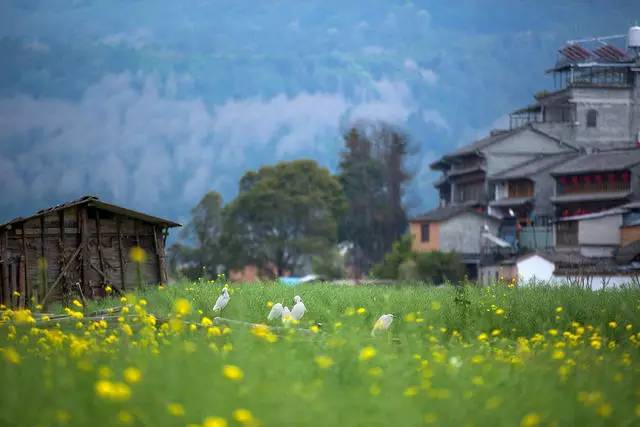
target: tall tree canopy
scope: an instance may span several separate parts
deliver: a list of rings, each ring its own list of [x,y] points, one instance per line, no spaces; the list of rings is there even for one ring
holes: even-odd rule
[[[405,187],[410,178],[404,167],[404,161],[408,151],[408,138],[396,128],[382,123],[362,123],[349,129],[344,135],[345,147],[341,157],[339,178],[347,200],[348,207],[340,228],[340,238],[353,243],[352,262],[358,273],[365,273],[372,264],[380,260],[391,247],[392,243],[402,235],[406,229],[407,217],[402,202]]]
[[[290,162],[281,162],[274,166],[264,167],[257,172],[247,172],[241,180],[239,193],[235,200],[225,208],[225,223],[222,244],[224,245],[228,268],[239,267],[251,263],[263,267],[274,267],[279,275],[286,271],[296,271],[300,266],[304,257],[323,253],[336,243],[338,224],[346,205],[340,182],[325,169],[320,167],[312,160],[298,160]]]
[[[193,280],[198,277],[215,275],[218,266],[223,262],[221,254],[220,243],[223,221],[222,199],[219,193],[211,191],[204,195],[200,201],[191,211],[192,219],[183,231],[182,237],[193,244],[176,243],[169,250],[169,257],[172,271],[178,270]]]

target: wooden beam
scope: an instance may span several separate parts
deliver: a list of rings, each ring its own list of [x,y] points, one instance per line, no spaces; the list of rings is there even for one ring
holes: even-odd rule
[[[80,244],[71,257],[66,263],[63,267],[58,276],[49,289],[47,293],[44,297],[42,301],[42,305],[45,305],[48,298],[51,294],[54,289],[60,281],[81,251],[85,248]]]
[[[2,244],[0,245],[2,249],[1,257],[2,259],[2,287],[3,303],[8,307],[12,306],[11,305],[10,287],[8,261],[8,231],[6,227],[3,232],[2,239]]]
[[[158,241],[158,237],[156,231],[156,225],[153,225],[153,237],[154,249],[156,253],[158,262],[158,266],[159,280],[161,284],[166,284],[167,282],[166,270],[165,267],[164,252]]]
[[[121,290],[125,290],[126,286],[125,279],[125,266],[123,256],[122,245],[121,222],[121,217],[117,216],[116,220],[117,224],[117,230],[118,248],[119,260],[121,280],[122,281],[121,286]]]
[[[79,214],[80,248],[82,248],[81,263],[81,270],[82,286],[89,287],[89,264],[88,266],[90,256],[88,242],[89,238],[88,231],[88,218],[86,205],[78,207]]]
[[[102,273],[104,281],[107,282],[108,280],[105,274],[105,267],[102,249],[101,234],[100,228],[101,228],[100,222],[99,211],[100,210],[96,209],[96,232],[97,240],[98,252],[100,267],[103,273]]]
[[[18,278],[17,282],[18,286],[18,291],[20,295],[18,299],[18,306],[23,309],[25,306],[26,289],[25,282],[25,276],[26,268],[24,255],[19,258],[19,263],[17,268],[18,272]]]
[[[22,253],[24,269],[24,298],[27,303],[31,300],[32,294],[32,290],[29,283],[28,272],[29,259],[28,258],[26,240],[25,236],[23,231],[22,236]],[[24,222],[22,225],[22,230],[24,230]],[[35,302],[33,303],[37,304],[37,297]]]
[[[45,255],[45,246],[44,225],[45,227],[44,218],[43,214],[40,218],[40,260],[39,264],[43,269],[42,273],[43,285],[43,292],[47,292],[48,288],[47,266],[47,259]]]
[[[65,237],[66,233],[64,224],[65,218],[65,210],[61,209],[59,212],[59,225],[58,229],[59,241],[59,248],[61,255],[59,259],[59,272],[61,272],[64,266],[66,257],[65,246]],[[67,277],[66,272],[60,280],[66,281]],[[77,229],[73,232],[77,232]]]

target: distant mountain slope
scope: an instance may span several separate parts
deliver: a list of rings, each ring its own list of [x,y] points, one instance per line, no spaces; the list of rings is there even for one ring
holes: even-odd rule
[[[509,0],[441,2],[340,1],[203,1],[177,2],[165,0],[112,1],[17,0],[0,3],[0,220],[86,193],[173,218],[183,218],[205,190],[218,189],[228,201],[235,194],[237,180],[245,170],[285,159],[308,157],[335,169],[341,144],[340,133],[349,122],[360,118],[386,119],[407,129],[418,149],[411,167],[417,174],[407,201],[413,208],[425,208],[436,203],[427,164],[438,155],[485,132],[512,109],[530,101],[531,93],[547,86],[543,71],[554,61],[556,48],[568,38],[624,32],[640,14],[640,5],[632,1],[562,1],[514,2]]]

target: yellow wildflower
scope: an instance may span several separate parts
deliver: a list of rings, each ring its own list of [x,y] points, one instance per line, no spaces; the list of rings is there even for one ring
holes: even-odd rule
[[[5,349],[0,349],[0,352],[2,352],[6,361],[12,364],[18,364],[21,362],[21,358],[17,351],[14,348],[10,347]]]
[[[504,314],[505,313],[504,309],[500,308],[498,308],[495,312],[496,315],[500,316]]]
[[[144,263],[146,260],[146,252],[142,248],[138,246],[133,246],[129,252],[129,256],[131,260],[139,264]]]
[[[485,332],[481,333],[477,336],[477,340],[482,342],[486,342],[488,340],[488,336]]]
[[[601,417],[606,418],[610,416],[612,414],[613,410],[612,406],[608,403],[601,403],[603,404],[599,405],[596,411],[597,415]]]
[[[539,425],[541,420],[541,416],[536,413],[530,413],[525,415],[522,419],[520,423],[521,427],[534,427]]]
[[[367,346],[363,348],[360,351],[358,358],[361,361],[366,361],[372,359],[376,354],[376,349],[371,346]]]
[[[131,384],[134,384],[139,382],[142,376],[140,370],[134,367],[130,367],[125,369],[123,374],[124,376],[125,381]]]
[[[224,365],[223,368],[222,372],[224,377],[230,380],[235,381],[241,381],[244,375],[242,370],[238,367],[234,365]]]
[[[200,323],[205,327],[212,326],[213,324],[213,322],[207,317],[203,317]]]
[[[551,357],[555,360],[560,360],[564,358],[565,357],[565,353],[561,350],[559,349],[555,349]]]
[[[252,414],[248,409],[240,408],[235,410],[234,410],[232,414],[233,419],[240,423],[245,424],[251,423],[255,420]]]
[[[127,425],[131,424],[133,421],[133,416],[127,411],[122,410],[118,412],[118,419],[119,423]]]
[[[413,386],[410,386],[404,390],[403,395],[406,397],[412,397],[417,395],[418,391],[417,387]]]
[[[228,426],[227,422],[224,418],[218,417],[207,417],[203,422],[202,427],[226,427]]]
[[[327,369],[331,367],[334,363],[333,359],[331,357],[324,355],[319,355],[314,358],[315,363],[322,369]]]
[[[366,313],[366,309],[362,307],[358,307],[360,308],[357,308],[356,313],[360,315],[364,314]]]
[[[491,331],[491,336],[496,337],[500,335],[501,334],[501,330],[499,329],[495,329]]]
[[[174,310],[177,315],[181,316],[188,315],[191,311],[191,306],[190,302],[186,299],[182,298],[179,298],[175,301],[174,306]]]
[[[563,311],[563,307],[559,306],[558,307],[557,306],[555,310],[556,312],[557,313],[561,313]]]
[[[168,403],[167,406],[167,410],[169,414],[173,416],[178,417],[184,416],[185,412],[183,405],[179,403]]]
[[[615,329],[617,326],[617,322],[613,321],[610,321],[608,324],[609,327],[613,329]]]

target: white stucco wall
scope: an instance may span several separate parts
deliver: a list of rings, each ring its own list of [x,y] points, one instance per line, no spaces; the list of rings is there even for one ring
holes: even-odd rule
[[[618,246],[620,243],[620,228],[622,224],[622,214],[614,215],[591,219],[580,220],[578,227],[578,241],[580,245],[609,245]]]
[[[533,255],[517,262],[517,269],[519,278],[521,283],[525,284],[528,282],[533,280],[538,281],[547,281],[552,279],[555,266],[553,263],[537,255]]]
[[[581,285],[594,290],[599,290],[606,286],[606,289],[613,288],[617,288],[622,286],[631,284],[632,280],[629,276],[592,276],[586,279],[579,281],[575,277],[559,276],[554,276],[551,278],[550,283],[558,286],[575,284],[579,282]]]

